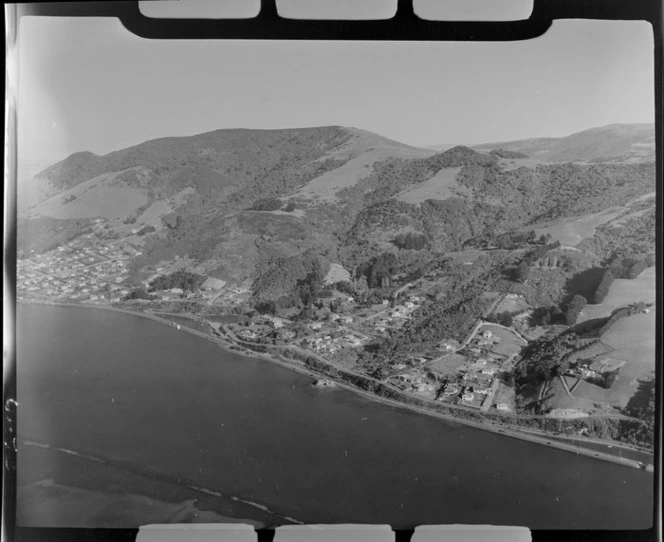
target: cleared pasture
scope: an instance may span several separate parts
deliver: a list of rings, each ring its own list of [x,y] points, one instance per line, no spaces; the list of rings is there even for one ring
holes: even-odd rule
[[[651,303],[655,302],[656,268],[652,267],[642,272],[636,279],[618,279],[614,280],[609,289],[609,293],[605,299],[601,304],[593,305],[587,305],[580,314],[578,320],[579,323],[596,318],[601,318],[609,316],[616,309],[637,302]]]
[[[601,339],[602,343],[614,349],[610,354],[611,358],[627,361],[620,373],[627,371],[635,378],[639,378],[654,370],[655,363],[656,318],[654,310],[647,314],[640,314],[619,320]]]
[[[330,268],[324,279],[324,284],[331,284],[342,281],[349,281],[351,277],[349,272],[340,264],[336,263],[331,263]]]
[[[493,346],[491,350],[498,354],[508,356],[518,353],[526,343],[523,339],[510,330],[493,324],[485,324],[480,327],[478,332],[491,331],[492,335],[500,339],[500,343]]]
[[[574,246],[584,239],[593,236],[597,228],[601,225],[617,217],[624,211],[624,207],[611,207],[601,212],[592,214],[574,219],[567,218],[542,224],[535,228],[535,232],[538,237],[544,234],[550,234],[553,239],[559,241],[563,245]]]
[[[362,130],[350,129],[354,134],[353,138],[346,144],[341,146],[333,152],[328,154],[326,158],[351,158],[346,163],[335,169],[327,172],[304,185],[300,190],[291,196],[291,198],[310,200],[314,202],[333,202],[337,200],[336,194],[345,188],[352,187],[359,181],[372,173],[374,163],[392,158],[404,158],[408,159],[429,157],[436,151],[407,146]]]
[[[516,296],[518,297],[505,297],[498,305],[494,311],[494,313],[509,312],[522,312],[528,310],[530,307],[525,299],[525,297],[521,295]]]
[[[139,188],[133,187],[114,180],[125,171],[104,174],[79,184],[67,190],[59,192],[33,208],[27,213],[27,217],[46,216],[58,219],[91,218],[101,217],[107,219],[119,218],[123,219],[131,216],[148,201],[147,195]]]
[[[410,204],[418,204],[429,199],[443,200],[457,196],[461,193],[466,193],[468,190],[460,186],[456,181],[456,177],[462,167],[455,167],[453,168],[443,168],[431,178],[425,181],[403,191],[395,197],[396,199]]]
[[[158,229],[164,226],[162,218],[170,213],[178,207],[186,202],[188,196],[195,192],[193,188],[189,187],[182,190],[177,194],[167,200],[160,200],[155,202],[142,213],[137,219],[136,223],[150,225]]]

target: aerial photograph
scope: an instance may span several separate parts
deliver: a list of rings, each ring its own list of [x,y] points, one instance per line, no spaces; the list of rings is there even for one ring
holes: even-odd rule
[[[217,40],[162,40],[137,37],[111,18],[24,17],[18,31],[16,329],[17,443],[17,524],[24,527],[134,528],[151,523],[245,523],[261,528],[298,524],[387,524],[402,530],[425,524],[515,525],[548,530],[640,530],[653,526],[656,335],[656,195],[653,30],[643,21],[556,20],[545,34],[532,40],[496,42]]]

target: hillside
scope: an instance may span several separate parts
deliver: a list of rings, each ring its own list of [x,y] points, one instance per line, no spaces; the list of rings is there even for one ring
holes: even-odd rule
[[[189,186],[201,195],[219,202],[233,194],[237,200],[249,201],[253,198],[279,194],[303,184],[327,170],[340,166],[344,158],[326,158],[327,153],[347,141],[353,134],[341,127],[272,130],[254,130],[238,129],[220,130],[192,136],[157,139],[102,156],[87,152],[77,153],[43,171],[19,187],[19,209],[27,209],[42,201],[44,197],[68,189],[103,174],[122,172],[139,166],[149,173],[145,189],[152,189],[159,197],[168,197]]]
[[[539,161],[544,162],[556,163],[576,161],[583,162],[635,163],[655,161],[655,135],[654,124],[613,124],[607,126],[594,128],[559,138],[538,138],[515,141],[479,144],[473,147],[479,149],[502,149],[519,152]]]
[[[411,147],[358,128],[330,127],[275,130],[220,130],[193,136],[153,140],[102,156],[82,151],[50,167],[25,184],[19,192],[19,248],[22,254],[44,251],[75,239],[77,225],[94,226],[103,240],[128,243],[139,253],[131,260],[131,280],[138,281],[164,266],[185,265],[193,270],[254,291],[258,299],[273,299],[275,294],[264,290],[277,282],[258,277],[276,261],[310,251],[357,279],[370,260],[385,252],[396,254],[410,270],[417,262],[453,251],[489,247],[513,233],[532,229],[581,247],[595,258],[605,258],[618,247],[632,242],[633,233],[649,227],[651,200],[638,200],[654,191],[654,163],[616,164],[539,164],[504,144],[490,152],[458,146],[439,152]],[[605,133],[603,128],[582,137],[586,140]],[[625,215],[626,204],[636,201],[632,214]],[[643,241],[643,252],[648,252],[649,241]]]
[[[628,129],[604,128],[577,134],[566,141],[551,140],[476,149],[460,145],[441,151],[414,148],[359,129],[333,126],[290,130],[222,130],[188,137],[159,139],[102,156],[80,152],[47,169],[22,187],[19,197],[17,292],[19,299],[76,302],[208,317],[223,314],[242,320],[224,336],[240,349],[295,345],[289,353],[305,363],[321,363],[322,356],[357,377],[379,379],[418,402],[422,396],[444,409],[457,405],[488,416],[487,409],[557,417],[598,412],[640,412],[651,403],[640,398],[654,366],[654,313],[647,304],[654,300],[656,207],[655,161],[622,160],[626,141],[638,151],[638,138]],[[653,426],[639,420],[584,426],[591,436],[616,438],[650,447]],[[566,156],[583,162],[545,162]],[[612,160],[586,160],[602,155]]]

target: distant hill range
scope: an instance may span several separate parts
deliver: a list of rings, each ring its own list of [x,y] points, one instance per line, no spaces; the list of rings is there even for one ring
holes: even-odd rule
[[[594,128],[559,138],[537,138],[514,141],[472,145],[477,149],[502,149],[521,152],[538,161],[551,163],[572,162],[586,162],[633,163],[655,161],[655,124],[612,124],[602,127]]]
[[[75,153],[18,186],[19,229],[18,234],[19,255],[52,248],[81,232],[94,219],[101,219],[105,239],[125,239],[143,252],[133,263],[135,273],[151,274],[159,262],[186,261],[199,272],[235,284],[251,285],[257,298],[266,299],[289,292],[289,282],[308,275],[312,260],[340,264],[354,276],[369,260],[385,252],[410,254],[422,250],[443,253],[471,246],[489,246],[498,235],[526,228],[534,229],[557,220],[591,215],[620,207],[645,196],[635,220],[650,216],[655,186],[653,125],[612,125],[557,139],[538,139],[436,150],[412,147],[361,129],[336,126],[273,130],[225,129],[192,136],[156,139],[101,156],[88,152]],[[617,247],[608,237],[592,246],[598,256]]]
[[[225,129],[191,136],[160,138],[101,156],[88,152],[78,152],[46,169],[19,185],[19,209],[26,209],[57,193],[104,174],[139,168],[149,177],[144,182],[163,193],[190,185],[198,192],[216,200],[224,199],[232,193],[237,197],[254,187],[264,195],[272,195],[268,186],[275,176],[281,177],[279,190],[287,186],[300,187],[304,178],[312,178],[361,156],[367,155],[358,167],[369,167],[376,161],[392,157],[409,158],[427,156],[435,152],[409,146],[364,130],[335,126],[309,128],[269,130]]]

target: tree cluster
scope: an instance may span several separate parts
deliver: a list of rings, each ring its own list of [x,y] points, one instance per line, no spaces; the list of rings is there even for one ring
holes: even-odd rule
[[[610,269],[606,269],[603,274],[601,279],[594,293],[592,302],[593,301],[594,304],[598,304],[602,303],[608,294],[611,285],[614,279],[613,274]]]
[[[613,325],[621,319],[643,312],[645,309],[645,304],[641,302],[629,306],[616,309],[606,321],[598,330],[598,334],[600,337],[610,330]]]
[[[179,288],[185,291],[195,291],[205,279],[205,277],[201,275],[183,270],[178,270],[171,274],[158,277],[151,282],[149,288],[150,291],[166,290],[174,288]]]
[[[389,252],[385,252],[374,258],[365,265],[360,268],[360,274],[366,277],[367,283],[369,288],[385,288],[390,286],[393,274],[395,273],[399,263],[396,255]]]
[[[136,235],[141,236],[143,236],[149,233],[155,232],[156,230],[155,226],[150,225],[146,225],[140,230],[136,233]]]
[[[148,293],[144,288],[139,288],[132,291],[126,295],[125,300],[133,300],[138,299],[149,300],[153,300],[157,297]]]
[[[174,213],[172,213],[162,217],[162,222],[166,225],[168,229],[172,230],[177,229],[180,225],[182,221],[181,216]]]
[[[573,296],[571,300],[565,305],[563,312],[563,320],[566,325],[571,326],[576,324],[579,313],[582,311],[587,304],[587,300],[582,296],[577,294]]]
[[[400,249],[413,250],[421,250],[429,247],[429,240],[426,234],[424,234],[413,232],[398,234],[391,242]]]
[[[513,319],[514,313],[507,311],[503,311],[505,312],[498,313],[485,318],[486,322],[493,322],[497,323],[506,327],[510,327],[513,323]]]
[[[655,378],[653,377],[639,381],[636,393],[632,396],[623,410],[624,414],[636,418],[634,422],[625,424],[621,428],[621,440],[650,448],[654,446],[655,427],[656,399],[656,387]]]
[[[564,364],[564,359],[566,355],[575,349],[575,336],[571,334],[564,334],[551,339],[544,338],[532,342],[524,348],[521,354],[521,360],[517,366],[515,373],[518,385],[539,384],[563,373],[567,368]]]

